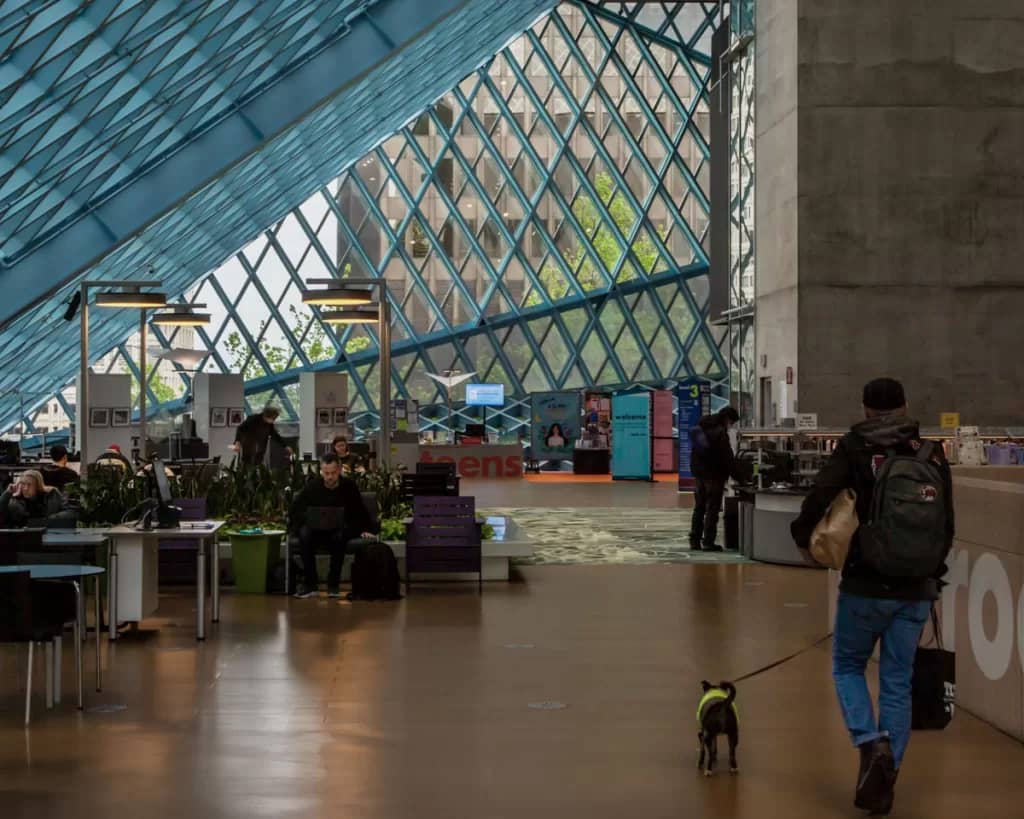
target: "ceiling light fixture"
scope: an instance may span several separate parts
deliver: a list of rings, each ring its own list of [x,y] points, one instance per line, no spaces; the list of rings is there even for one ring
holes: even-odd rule
[[[330,311],[323,311],[320,317],[323,322],[330,324],[374,324],[378,323],[379,319],[378,305],[373,304],[374,310],[360,310],[354,309]]]
[[[335,280],[331,280],[331,284],[321,289],[307,289],[302,292],[303,303],[315,306],[357,306],[371,303],[372,297],[369,290],[357,289],[343,286]],[[317,280],[309,283],[323,283],[325,280]]]
[[[97,306],[107,307],[136,308],[157,308],[165,306],[167,302],[166,294],[159,292],[142,292],[141,287],[129,286],[118,290],[106,291],[97,294],[95,302]]]
[[[206,304],[179,303],[166,305],[167,311],[155,314],[150,321],[151,325],[174,327],[187,327],[202,326],[210,323],[212,316],[208,313],[197,312],[197,308],[205,308]]]

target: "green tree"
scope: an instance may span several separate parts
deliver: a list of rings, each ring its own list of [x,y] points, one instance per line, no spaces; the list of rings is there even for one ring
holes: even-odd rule
[[[569,269],[575,271],[576,278],[585,293],[602,287],[622,258],[623,250],[618,239],[605,224],[593,199],[583,192],[572,206],[572,211],[586,238],[581,240],[575,248],[564,251],[562,255]],[[616,195],[615,185],[610,175],[602,172],[597,174],[594,180],[594,188],[622,236],[628,237],[637,220],[637,213],[623,194]],[[538,278],[552,300],[563,298],[570,292],[570,283],[559,265],[548,259],[538,273]],[[643,231],[636,238],[630,249],[646,275],[654,271],[659,261],[659,251],[647,233]],[[636,263],[628,258],[619,274],[618,281],[623,282],[637,278]],[[523,306],[532,307],[542,303],[541,295],[533,290]],[[589,241],[602,266],[599,270],[592,256],[587,253],[584,241]],[[656,230],[663,241],[668,233],[662,224]]]
[[[166,403],[181,397],[184,388],[177,390],[169,382],[156,372],[157,365],[147,365],[147,371],[150,391],[159,404]],[[131,398],[133,405],[138,401],[139,393],[139,380],[133,373],[131,381]]]
[[[288,310],[292,325],[290,331],[294,338],[301,339],[306,335],[301,345],[310,361],[315,363],[333,358],[335,349],[322,324],[311,314],[304,314],[294,305],[289,305]],[[226,338],[225,345],[231,367],[241,373],[246,382],[266,375],[256,357],[251,355],[248,343],[241,333],[233,331]],[[266,360],[272,374],[286,371],[294,354],[289,346],[269,344],[264,340],[259,345],[260,351]],[[364,336],[350,338],[345,345],[346,354],[351,355],[366,349],[370,346],[370,339]],[[262,319],[256,335],[257,339],[264,330],[268,322]]]

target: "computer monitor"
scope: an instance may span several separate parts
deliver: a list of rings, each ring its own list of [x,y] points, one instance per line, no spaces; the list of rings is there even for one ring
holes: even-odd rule
[[[466,406],[499,407],[504,406],[504,384],[488,384],[472,383],[466,385]]]
[[[171,505],[173,498],[164,463],[158,458],[154,458],[152,462],[152,475],[156,486],[158,502],[162,505]]]

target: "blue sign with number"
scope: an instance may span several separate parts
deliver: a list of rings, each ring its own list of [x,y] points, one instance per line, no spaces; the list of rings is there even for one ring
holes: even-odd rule
[[[678,405],[679,485],[679,491],[693,491],[695,484],[691,467],[691,442],[689,433],[690,429],[698,424],[701,418],[710,413],[710,384],[702,379],[693,378],[682,381],[678,386]]]

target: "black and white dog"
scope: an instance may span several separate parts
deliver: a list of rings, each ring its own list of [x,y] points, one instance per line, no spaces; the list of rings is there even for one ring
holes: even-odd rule
[[[704,768],[704,776],[712,776],[717,759],[718,735],[725,734],[728,740],[730,773],[738,773],[736,750],[739,741],[738,714],[735,704],[736,690],[732,683],[724,681],[715,686],[705,680],[702,684],[703,694],[698,706],[697,716],[700,742],[698,768]]]

